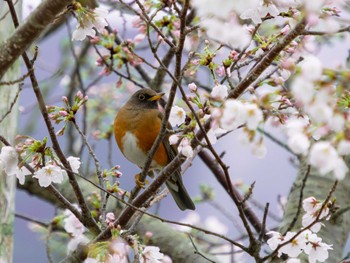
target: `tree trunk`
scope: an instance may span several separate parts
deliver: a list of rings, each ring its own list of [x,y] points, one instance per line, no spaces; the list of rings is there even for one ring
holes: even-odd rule
[[[13,244],[13,234],[14,212],[15,200],[16,182],[17,178],[13,176],[9,177],[0,170],[0,249],[0,263],[12,262]],[[17,129],[18,108],[16,103],[11,112],[0,124],[0,134],[12,143]],[[9,110],[18,90],[18,84],[13,85],[8,85],[0,86],[0,121]],[[1,20],[0,35],[0,43],[7,39],[14,30],[13,22],[9,13],[6,16],[2,22]],[[18,79],[20,75],[20,64],[19,60],[12,65],[4,76],[2,81],[9,81]],[[0,8],[0,18],[9,10],[4,0]],[[22,1],[18,1],[16,5],[16,9],[19,15],[20,13],[20,6],[22,5]]]

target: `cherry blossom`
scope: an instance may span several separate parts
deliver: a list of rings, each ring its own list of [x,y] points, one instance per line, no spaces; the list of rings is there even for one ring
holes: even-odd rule
[[[217,141],[218,136],[225,134],[227,131],[218,127],[219,128],[212,128],[207,132],[207,136],[211,144],[215,144]]]
[[[78,169],[79,169],[81,164],[80,159],[81,158],[77,157],[69,156],[67,159],[67,160],[69,163],[71,167],[73,172],[75,173],[79,173]]]
[[[85,235],[79,235],[79,236],[71,238],[67,246],[67,254],[69,254],[77,249],[78,245],[82,244],[86,244],[90,241],[89,240]]]
[[[169,141],[170,145],[174,145],[177,144],[180,138],[181,137],[177,134],[174,134],[169,137]]]
[[[312,214],[308,213],[304,214],[302,218],[302,225],[303,227],[307,227],[311,224],[314,223],[311,227],[309,229],[314,233],[318,233],[323,225],[321,222],[315,223],[316,218],[318,213],[317,212]]]
[[[315,167],[319,170],[320,174],[324,175],[334,170],[334,175],[340,180],[344,178],[348,170],[348,168],[345,163],[343,159],[340,158],[337,153],[333,146],[327,141],[320,141],[313,144],[310,151],[309,160],[310,164]]]
[[[263,114],[261,110],[256,104],[252,103],[247,103],[245,104],[244,104],[246,112],[247,112],[246,117],[246,125],[249,130],[254,130],[258,128],[259,123],[263,121]]]
[[[0,167],[3,167],[4,172],[9,176],[14,175],[16,174],[17,170],[18,159],[18,155],[15,148],[10,146],[5,146],[1,148],[0,159],[0,163],[1,163]]]
[[[160,252],[160,251],[159,247],[151,246],[147,246],[143,249],[142,254],[142,256],[140,260],[141,263],[160,263],[163,261],[160,261],[164,258],[164,254]]]
[[[217,100],[221,100],[225,99],[228,95],[228,89],[226,85],[215,85],[211,92],[211,97]]]
[[[170,124],[174,127],[175,126],[181,125],[185,121],[186,117],[186,113],[183,108],[182,108],[178,106],[173,106],[170,113],[169,120]]]
[[[275,231],[271,231],[267,232],[267,235],[271,235],[271,239],[270,237],[267,241],[267,243],[272,250],[275,250],[278,246],[280,244],[284,241],[284,238],[279,232]]]
[[[332,246],[322,242],[322,239],[320,238],[315,234],[309,233],[307,236],[308,243],[304,249],[305,253],[308,255],[308,259],[310,263],[316,263],[317,261],[324,262],[329,257],[329,253],[328,250],[333,250]]]
[[[237,100],[229,99],[225,102],[222,115],[220,119],[221,127],[226,130],[233,130],[237,128],[241,125],[243,125],[246,119],[246,113],[244,104],[241,101]]]
[[[312,196],[303,200],[302,205],[305,212],[309,213],[313,213],[319,209],[320,207],[321,202],[314,197]]]
[[[196,84],[192,82],[192,83],[189,84],[188,87],[191,92],[197,92],[198,87],[197,86]]]
[[[68,234],[69,232],[73,237],[77,237],[81,235],[85,232],[85,228],[84,226],[72,212],[68,210],[65,210],[64,215],[65,213],[66,217],[63,221],[64,223],[64,228]]]
[[[306,80],[313,81],[318,80],[321,78],[323,69],[321,61],[315,56],[311,55],[307,55],[309,56],[305,56],[303,61],[301,63],[300,68],[301,66],[302,77]],[[318,2],[316,1],[306,1],[309,2]]]
[[[193,157],[194,151],[193,153],[193,149],[190,143],[190,140],[186,137],[184,138],[183,138],[178,147],[178,152],[180,152],[185,156],[188,158],[189,158]]]
[[[88,10],[87,9],[82,7],[83,8],[78,9],[77,11],[78,23],[75,30],[72,35],[72,40],[82,41],[83,40],[88,36],[93,37],[97,36],[96,35],[94,28],[99,32],[103,30],[108,24],[105,19],[108,14],[108,10],[105,9],[100,7],[96,8],[92,11]]]
[[[43,187],[47,187],[48,186],[52,183],[62,183],[63,179],[63,172],[64,172],[60,167],[52,165],[53,164],[48,164],[48,165],[36,171],[33,177],[38,179],[39,181],[39,185]]]
[[[16,176],[19,181],[19,182],[22,186],[25,182],[25,177],[28,175],[33,174],[24,166],[20,167],[22,168],[17,168],[16,172]]]
[[[98,263],[98,261],[94,258],[89,257],[85,259],[84,262],[85,263]]]
[[[297,133],[292,136],[288,138],[288,143],[287,141],[288,146],[294,153],[299,154],[306,155],[310,146],[310,142],[308,137],[303,133]]]
[[[298,77],[292,82],[291,87],[292,93],[296,100],[304,104],[307,104],[311,102],[313,98],[315,91],[314,84],[310,81],[300,77]]]
[[[108,262],[113,263],[113,262],[128,263],[128,255],[130,251],[130,246],[121,239],[114,239],[111,244],[110,247],[111,254]]]
[[[248,9],[243,12],[240,17],[243,19],[250,19],[256,24],[262,23],[262,18],[266,17],[269,13],[272,17],[276,17],[280,12],[276,6],[273,3],[264,1],[260,0],[262,1],[259,1],[259,5],[253,8]]]
[[[279,251],[286,254],[291,257],[298,257],[299,255],[305,247],[306,245],[306,241],[303,235],[300,235],[294,238],[292,237],[294,237],[296,233],[294,232],[287,232],[285,236],[285,241],[291,241],[285,245],[281,247]]]

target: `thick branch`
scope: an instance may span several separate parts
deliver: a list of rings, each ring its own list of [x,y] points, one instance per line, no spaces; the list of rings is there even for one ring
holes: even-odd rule
[[[26,21],[26,22],[19,26],[15,32],[6,40],[0,44],[0,80],[4,74],[15,61],[18,57],[22,55],[26,50],[40,35],[44,30],[56,17],[59,14],[64,10],[64,8],[72,2],[72,0],[46,0],[39,5],[31,14]]]
[[[304,19],[297,24],[295,28],[288,33],[282,40],[282,41],[276,44],[261,60],[248,74],[237,86],[235,89],[230,92],[228,98],[237,98],[261,75],[263,71],[269,67],[274,60],[295,38],[303,33],[306,23]]]

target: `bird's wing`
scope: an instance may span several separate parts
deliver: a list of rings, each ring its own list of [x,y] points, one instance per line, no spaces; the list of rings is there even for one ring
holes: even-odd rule
[[[181,167],[179,166],[177,170],[172,174],[166,182],[166,185],[178,206],[181,210],[189,209],[194,210],[195,206],[186,189],[183,183],[182,178],[181,171]],[[168,134],[163,142],[164,146],[168,155],[168,157],[170,161],[174,159],[178,153],[176,148],[169,143],[169,136]],[[162,120],[163,116],[164,115],[160,112],[158,117]],[[168,129],[172,129],[172,128],[169,122],[167,126]]]

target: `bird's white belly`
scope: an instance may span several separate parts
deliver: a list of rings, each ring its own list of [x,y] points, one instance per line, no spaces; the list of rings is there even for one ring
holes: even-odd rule
[[[128,132],[126,132],[122,139],[123,145],[123,152],[126,158],[133,163],[142,168],[144,165],[147,159],[147,154],[145,154],[138,146],[137,148],[138,140],[132,133]],[[152,160],[151,167],[155,169],[158,165],[153,161]]]

